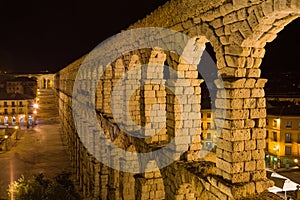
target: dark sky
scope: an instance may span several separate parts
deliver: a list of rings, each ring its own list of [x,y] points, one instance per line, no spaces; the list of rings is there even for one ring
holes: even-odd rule
[[[0,69],[3,70],[18,72],[37,72],[43,70],[57,71],[90,51],[102,41],[126,28],[135,21],[144,17],[160,5],[162,5],[168,0],[136,0],[126,1],[76,0],[29,0],[25,1],[19,0],[8,0],[0,2]],[[282,33],[280,37],[276,39],[276,44],[268,45],[266,58],[263,63],[268,68],[278,68],[285,64],[288,67],[295,67],[296,63],[296,59],[300,54],[290,48],[299,47],[300,19],[287,27]]]

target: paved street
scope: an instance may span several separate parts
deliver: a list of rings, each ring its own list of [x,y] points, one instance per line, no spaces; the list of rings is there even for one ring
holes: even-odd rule
[[[55,106],[55,100],[51,90],[41,90],[40,95],[40,106],[38,112],[38,125],[33,128],[28,129],[24,127],[19,130],[19,139],[16,144],[10,151],[1,153],[0,156],[0,164],[1,168],[0,173],[0,198],[6,198],[7,193],[6,191],[8,184],[12,181],[16,180],[23,174],[28,177],[41,172],[45,174],[45,176],[50,178],[61,172],[63,169],[71,171],[71,168],[69,158],[61,139],[57,108]]]

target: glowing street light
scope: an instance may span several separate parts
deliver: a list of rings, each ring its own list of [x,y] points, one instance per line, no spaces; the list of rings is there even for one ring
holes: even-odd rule
[[[8,140],[8,135],[5,135],[4,138],[6,139],[5,144],[6,151],[8,151],[8,142],[7,138]]]
[[[18,140],[18,132],[19,126],[14,126],[14,128],[16,132],[15,139]]]
[[[39,106],[36,102],[33,106],[35,109],[39,108]]]

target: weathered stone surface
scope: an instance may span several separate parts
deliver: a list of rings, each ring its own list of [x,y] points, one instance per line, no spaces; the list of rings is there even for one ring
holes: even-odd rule
[[[132,54],[128,53],[107,66],[104,74],[101,65],[91,72],[87,69],[79,73],[80,90],[85,91],[94,90],[96,86],[84,81],[97,77],[99,81],[96,93],[96,108],[99,113],[99,122],[106,137],[112,140],[118,146],[133,152],[146,152],[162,147],[179,132],[184,134],[175,139],[176,150],[185,150],[190,147],[186,155],[173,164],[160,171],[146,173],[140,177],[129,173],[121,172],[109,168],[95,160],[83,145],[77,134],[71,109],[73,86],[77,72],[84,58],[79,59],[57,73],[56,88],[60,109],[60,118],[63,124],[62,131],[70,146],[71,157],[74,163],[77,178],[86,199],[220,199],[230,200],[253,195],[264,191],[272,184],[266,180],[264,159],[266,103],[263,89],[267,80],[260,78],[261,72],[259,68],[265,55],[265,44],[274,40],[282,29],[299,15],[300,5],[299,0],[268,0],[264,1],[254,0],[238,0],[228,1],[224,0],[204,1],[186,0],[188,1],[170,1],[127,28],[162,27],[172,29],[196,38],[200,46],[190,45],[180,47],[189,58],[190,62],[173,53],[169,54],[158,48],[135,50]],[[216,120],[216,124],[221,134],[217,142],[217,157],[216,170],[221,179],[208,182],[196,175],[197,167],[185,166],[186,163],[199,163],[200,141],[200,101],[201,92],[197,69],[206,42],[210,42],[216,54],[218,74],[224,81],[217,80]],[[155,68],[149,68],[141,73],[126,76],[123,87],[117,91],[125,96],[117,98],[118,102],[129,101],[129,112],[126,105],[116,105],[115,110],[121,115],[120,119],[125,125],[132,119],[136,125],[147,125],[151,121],[151,128],[144,134],[153,136],[144,140],[128,136],[118,128],[113,118],[111,106],[111,96],[117,82],[127,71],[148,63]],[[166,63],[179,72],[169,76],[177,81],[169,81],[169,86],[175,89],[170,93],[160,84],[165,84],[162,66]],[[95,146],[96,153],[116,163],[123,164],[116,158],[116,153]],[[150,79],[133,95],[129,95],[142,77]],[[158,44],[172,44],[174,38],[169,36],[154,41]],[[113,54],[128,49],[125,39],[124,46],[107,53],[108,58]],[[79,103],[90,105],[89,99],[83,93],[78,98]],[[197,140],[191,137],[192,128],[198,131]],[[83,125],[79,130],[93,131],[89,126]],[[141,44],[146,44],[144,35],[139,35]],[[82,111],[84,118],[92,116],[89,112]],[[137,159],[133,167],[140,167]],[[176,166],[180,161],[185,161],[184,165]],[[130,116],[122,116],[128,112]],[[128,125],[127,130],[133,130]],[[195,100],[190,96],[195,95]],[[92,140],[88,136],[87,141]]]

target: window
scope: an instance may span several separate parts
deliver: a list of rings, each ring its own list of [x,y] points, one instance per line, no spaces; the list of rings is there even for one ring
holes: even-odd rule
[[[209,151],[212,147],[212,143],[210,142],[206,142],[207,151],[208,149]]]
[[[4,109],[4,114],[8,115],[6,114],[8,114],[8,110],[6,109]]]
[[[210,129],[211,127],[211,123],[209,121],[207,124],[207,129]]]
[[[207,133],[207,137],[205,138],[210,139],[211,139],[211,133]]]
[[[266,125],[269,125],[269,119],[266,119]]]
[[[269,145],[267,141],[265,148],[267,152],[269,148]]]
[[[285,155],[291,155],[291,147],[289,146],[285,146]]]
[[[285,136],[285,143],[291,143],[291,133],[286,133]]]
[[[12,107],[15,107],[15,102],[12,102]]]
[[[298,128],[300,128],[300,122],[298,122]]]
[[[15,109],[12,109],[12,114],[15,114]]]
[[[4,107],[7,107],[8,106],[6,101],[5,103],[4,101]]]
[[[207,118],[211,118],[211,113],[207,113]]]
[[[292,121],[286,121],[286,128],[291,128],[292,126]]]
[[[21,107],[23,107],[23,102],[21,100],[19,103],[20,108]]]
[[[269,135],[269,131],[267,129],[266,131],[266,139],[268,139]]]
[[[273,120],[273,126],[276,127],[277,127],[277,120],[275,120],[277,119]]]
[[[273,137],[274,141],[277,141],[277,132],[273,132]]]

